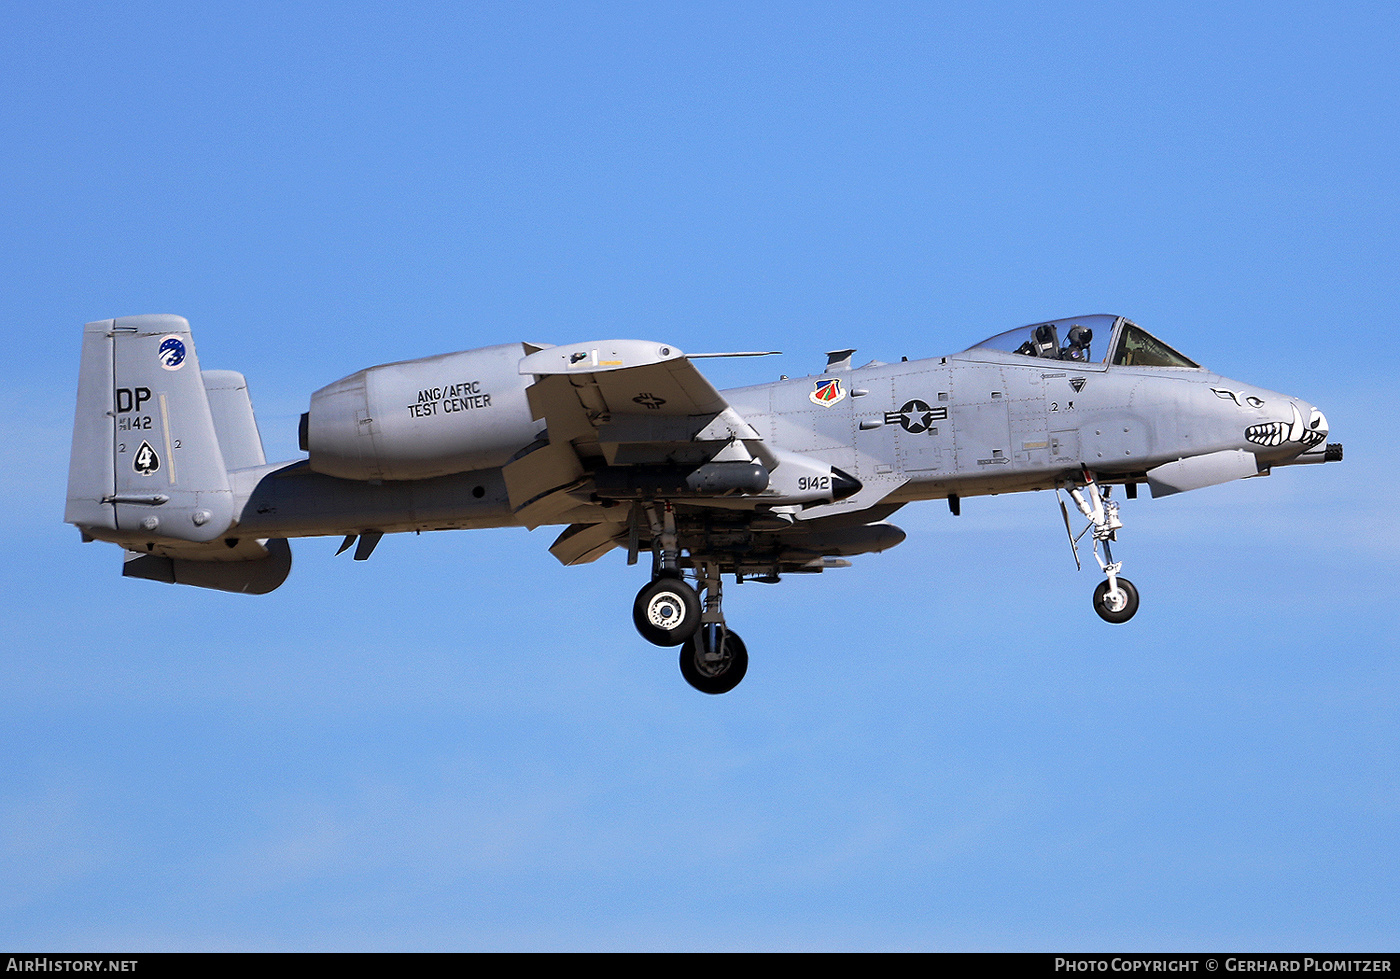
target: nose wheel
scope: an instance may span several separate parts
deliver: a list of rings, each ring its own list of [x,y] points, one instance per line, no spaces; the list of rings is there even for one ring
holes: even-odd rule
[[[1130,620],[1138,609],[1139,597],[1137,590],[1131,581],[1122,577],[1116,577],[1116,592],[1111,587],[1111,582],[1107,580],[1101,582],[1095,590],[1093,597],[1094,609],[1101,618],[1110,623],[1121,623]]]

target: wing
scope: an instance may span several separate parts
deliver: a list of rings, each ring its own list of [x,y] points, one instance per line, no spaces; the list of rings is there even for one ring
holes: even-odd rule
[[[535,417],[545,419],[552,445],[570,441],[582,458],[603,457],[609,465],[661,461],[675,457],[679,447],[693,444],[689,457],[703,461],[712,456],[718,447],[735,440],[757,444],[761,437],[730,406],[680,349],[670,345],[631,340],[614,340],[543,349],[520,360],[520,373],[537,378],[526,393]]]
[[[677,346],[648,341],[609,340],[538,349],[520,360],[520,373],[535,377],[526,394],[534,417],[545,421],[547,436],[504,468],[504,476],[513,510],[528,527],[554,522],[572,524],[551,549],[564,563],[583,563],[636,536],[631,502],[684,501],[686,506],[735,510],[798,508],[840,500],[860,488],[854,479],[827,464],[773,447],[734,409]]]
[[[725,461],[750,462],[761,439],[677,347],[646,341],[609,340],[535,350],[520,361],[520,374],[535,377],[526,394],[534,417],[545,421],[548,436],[503,471],[513,509],[528,526],[559,522],[606,523],[611,507],[597,504],[594,492],[579,491],[599,479],[626,482],[647,467],[653,470],[671,469],[696,468],[729,449]]]

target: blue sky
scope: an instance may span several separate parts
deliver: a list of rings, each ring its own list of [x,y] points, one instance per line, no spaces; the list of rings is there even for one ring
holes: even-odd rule
[[[1394,949],[1400,941],[1400,714],[1397,709],[1395,410],[1400,13],[1390,4],[711,4],[115,5],[7,3],[0,43],[0,310],[13,338],[0,385],[8,432],[0,745],[0,946],[69,949]],[[292,578],[272,596],[249,598],[120,579],[120,553],[61,523],[81,324],[114,315],[170,311],[190,318],[203,364],[246,373],[269,457],[296,456],[296,422],[312,390],[369,364],[516,340],[646,337],[694,350],[783,349],[768,361],[705,362],[720,387],[820,370],[826,349],[857,347],[856,362],[945,354],[1034,319],[1101,311],[1124,313],[1214,370],[1318,403],[1348,458],[1163,500],[1126,502],[1118,555],[1144,596],[1136,619],[1110,628],[1091,612],[1092,572],[1075,573],[1053,498],[1043,494],[910,506],[894,517],[909,539],[838,573],[727,589],[726,611],[753,655],[744,685],[717,699],[685,687],[671,653],[640,641],[628,614],[641,577],[616,553],[585,569],[556,565],[549,528],[387,537],[367,564],[333,557],[337,540],[295,541]]]

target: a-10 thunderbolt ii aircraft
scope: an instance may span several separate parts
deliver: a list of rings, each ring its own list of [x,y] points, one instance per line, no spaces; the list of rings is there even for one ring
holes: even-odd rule
[[[847,557],[894,547],[906,535],[886,519],[913,500],[944,499],[955,516],[964,497],[1044,489],[1066,492],[1092,532],[1092,552],[1106,577],[1092,595],[1095,611],[1109,623],[1130,620],[1140,600],[1109,548],[1122,524],[1110,488],[1121,484],[1130,499],[1144,482],[1155,497],[1266,473],[1278,466],[1341,460],[1322,413],[1305,401],[1216,375],[1121,316],[1097,315],[1034,323],[945,357],[851,368],[851,350],[832,351],[822,374],[718,392],[696,366],[704,357],[658,341],[612,340],[558,345],[512,343],[369,368],[315,391],[299,428],[304,460],[267,464],[243,376],[201,368],[186,319],[154,314],[93,322],[85,328],[65,519],[84,534],[126,548],[124,575],[240,592],[266,593],[283,583],[292,563],[286,538],[337,534],[364,561],[385,533],[508,526],[565,525],[549,550],[565,565],[589,563],[615,547],[650,560],[650,577],[634,601],[634,622],[644,639],[679,648],[682,674],[696,689],[717,694],[733,689],[747,670],[748,652],[723,615],[721,577],[774,582],[781,576],[847,566]],[[1063,496],[1059,508],[1075,542]]]

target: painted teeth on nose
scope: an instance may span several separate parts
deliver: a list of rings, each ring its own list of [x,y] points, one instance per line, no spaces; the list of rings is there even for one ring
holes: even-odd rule
[[[1290,441],[1303,441],[1305,431],[1307,430],[1303,420],[1296,405],[1290,405],[1293,418],[1292,424],[1288,437]]]
[[[1281,422],[1271,422],[1248,427],[1245,431],[1245,437],[1250,442],[1268,447],[1275,447],[1290,441],[1298,442],[1306,448],[1310,448],[1322,442],[1326,436],[1326,431],[1309,430],[1298,425]]]
[[[1248,427],[1245,432],[1246,439],[1253,443],[1271,447],[1282,444],[1286,439],[1290,427],[1282,422],[1269,422]]]

